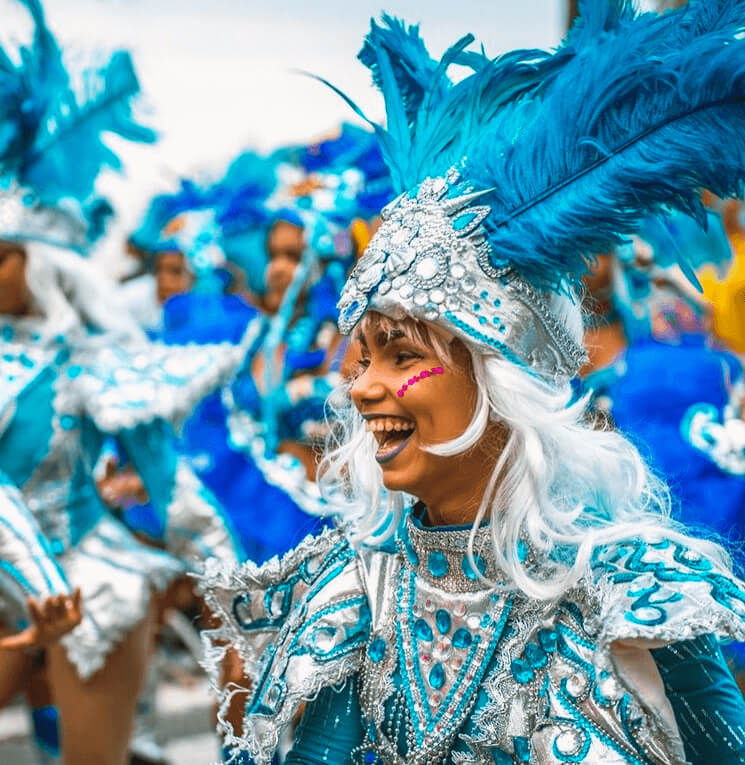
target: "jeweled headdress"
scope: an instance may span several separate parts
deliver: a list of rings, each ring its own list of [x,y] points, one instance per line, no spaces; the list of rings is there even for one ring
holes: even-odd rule
[[[349,278],[340,301],[340,330],[349,333],[367,309],[398,317],[405,314],[436,322],[462,337],[499,353],[547,380],[561,381],[575,374],[586,356],[548,306],[551,291],[573,294],[594,253],[607,251],[637,229],[644,215],[660,213],[666,205],[705,222],[698,191],[706,187],[720,196],[741,195],[745,174],[745,4],[737,0],[691,0],[685,8],[662,15],[637,13],[629,0],[588,0],[565,42],[553,53],[522,49],[492,60],[464,50],[474,37],[461,38],[438,62],[430,58],[415,28],[385,16],[381,27],[374,23],[360,55],[386,99],[387,127],[372,123],[400,196],[385,209],[383,224]],[[466,65],[472,72],[456,84],[447,75],[450,64]]]
[[[103,66],[90,66],[75,77],[82,85],[76,88],[63,62],[62,53],[46,24],[41,4],[36,0],[19,0],[29,10],[35,25],[33,42],[19,50],[18,63],[0,47],[0,239],[38,240],[78,250],[86,249],[94,233],[100,233],[101,199],[93,206],[95,180],[104,166],[120,169],[120,159],[102,140],[102,133],[111,132],[133,141],[153,142],[156,134],[137,123],[132,115],[131,102],[140,90],[129,53],[115,52]]]

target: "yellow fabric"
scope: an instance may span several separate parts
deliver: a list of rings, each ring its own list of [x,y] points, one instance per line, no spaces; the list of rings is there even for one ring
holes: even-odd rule
[[[713,304],[713,324],[714,334],[736,352],[741,353],[745,352],[745,234],[739,233],[731,237],[733,256],[732,264],[724,279],[719,279],[713,267],[707,265],[698,274],[705,296]]]

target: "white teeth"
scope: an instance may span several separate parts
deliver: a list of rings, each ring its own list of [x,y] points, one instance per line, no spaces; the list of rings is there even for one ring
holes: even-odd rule
[[[403,421],[398,418],[379,418],[374,420],[367,420],[365,424],[366,430],[372,432],[410,431],[414,429],[414,424],[409,421]]]

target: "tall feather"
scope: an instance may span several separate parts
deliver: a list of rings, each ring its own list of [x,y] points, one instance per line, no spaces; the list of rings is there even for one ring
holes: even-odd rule
[[[510,265],[540,288],[561,289],[579,280],[592,253],[603,251],[638,229],[640,219],[667,206],[706,221],[699,200],[699,190],[707,187],[722,197],[742,193],[745,178],[745,4],[740,0],[691,0],[684,8],[661,15],[636,13],[630,0],[585,0],[578,21],[556,52],[516,51],[496,59],[463,50],[459,40],[435,67],[415,29],[385,17],[386,31],[374,23],[361,53],[385,99],[389,126],[374,125],[398,191],[414,188],[426,177],[443,176],[452,165],[460,164],[463,185],[451,191],[496,189],[477,201],[493,208],[484,223],[497,265]],[[446,76],[449,63],[466,64],[473,73],[455,84]]]
[[[153,142],[156,136],[152,131],[138,124],[132,114],[132,99],[139,93],[139,85],[129,54],[117,51],[104,66],[87,68],[81,75],[82,87],[75,89],[63,64],[61,52],[47,26],[38,0],[20,0],[28,9],[36,26],[32,46],[21,49],[21,63],[16,68],[7,54],[0,55],[0,106],[2,110],[4,132],[0,134],[0,172],[32,190],[38,199],[45,204],[53,204],[68,196],[82,203],[92,195],[97,175],[105,165],[118,170],[121,166],[119,158],[103,141],[102,133],[112,132],[132,141]]]

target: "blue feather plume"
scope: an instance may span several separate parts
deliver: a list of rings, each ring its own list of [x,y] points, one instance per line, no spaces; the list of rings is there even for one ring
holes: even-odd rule
[[[103,167],[121,168],[120,158],[102,141],[102,133],[111,132],[133,141],[152,142],[156,137],[153,131],[140,125],[133,117],[131,109],[132,99],[139,93],[139,85],[129,53],[116,51],[104,66],[87,68],[82,74],[82,87],[74,88],[62,60],[62,54],[45,22],[41,4],[36,0],[19,0],[29,11],[35,24],[34,38],[31,45],[20,50],[20,64],[16,66],[6,52],[0,52],[0,111],[3,117],[0,132],[0,174],[31,190],[41,203],[52,205],[64,198],[72,198],[83,204],[92,194],[96,178]]]
[[[594,253],[605,251],[637,229],[643,216],[672,208],[706,221],[698,194],[705,187],[720,196],[741,195],[745,179],[745,4],[740,0],[691,0],[686,7],[662,15],[637,13],[629,0],[587,0],[574,27],[554,54],[533,50],[515,51],[495,59],[464,50],[471,38],[462,38],[437,62],[432,61],[416,30],[384,16],[385,29],[374,22],[361,53],[384,97],[387,117],[386,127],[372,123],[398,191],[415,188],[425,177],[443,176],[452,165],[459,166],[463,182],[450,192],[495,189],[476,203],[492,206],[484,223],[496,266],[510,265],[541,289],[563,289],[579,281]],[[446,74],[452,63],[464,64],[473,72],[456,84]],[[341,94],[360,116],[365,116],[345,94]]]

